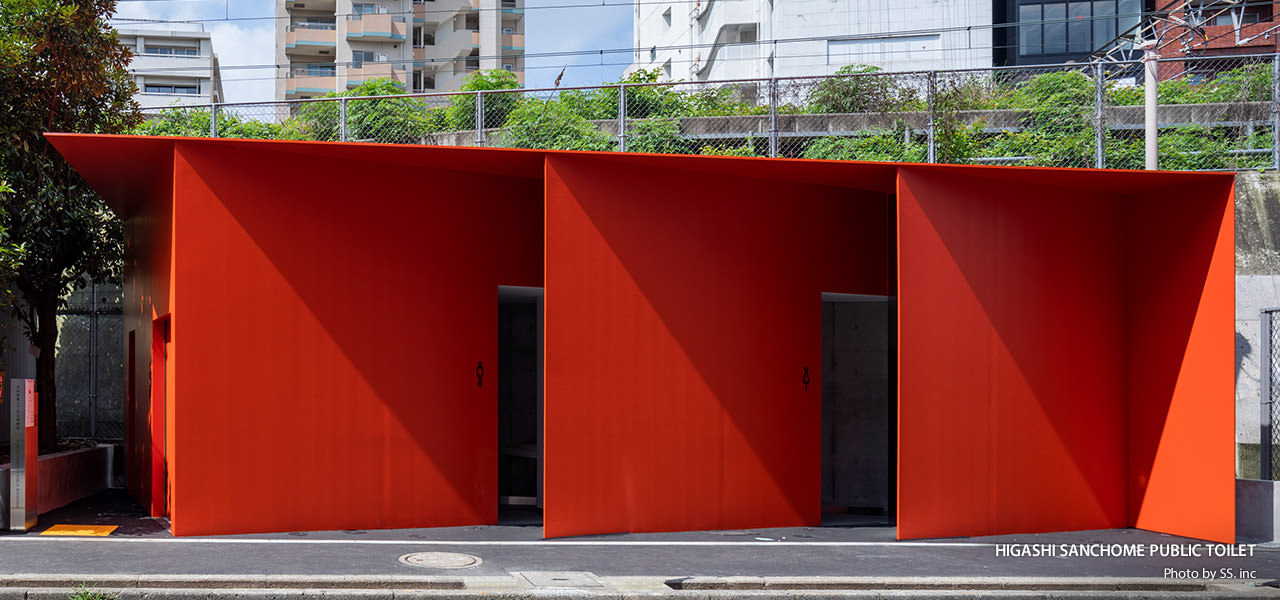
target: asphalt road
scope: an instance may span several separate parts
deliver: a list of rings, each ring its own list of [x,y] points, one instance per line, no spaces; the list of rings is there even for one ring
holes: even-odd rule
[[[669,578],[749,576],[766,577],[1130,577],[1197,580],[1268,581],[1280,579],[1280,547],[1207,545],[1200,541],[1133,529],[898,542],[892,527],[882,525],[765,529],[654,534],[621,534],[543,540],[536,524],[419,529],[318,532],[173,538],[161,523],[147,517],[118,490],[42,516],[40,526],[33,533],[0,535],[0,574],[135,575],[206,575],[495,576],[527,571],[582,571],[603,577],[658,576]],[[398,559],[407,553],[422,552],[465,553],[482,559],[479,565],[464,569],[440,569],[409,566]],[[112,524],[120,527],[108,537],[62,537],[39,534],[53,524]],[[1116,557],[1098,554],[1127,549],[1144,555]],[[1040,549],[1040,556],[1015,555]],[[1159,556],[1172,551],[1185,556]]]

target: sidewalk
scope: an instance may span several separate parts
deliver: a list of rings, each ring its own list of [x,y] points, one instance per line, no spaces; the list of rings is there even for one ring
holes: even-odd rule
[[[43,516],[39,529],[24,535],[0,535],[0,598],[66,598],[71,587],[81,583],[128,598],[297,598],[305,593],[347,597],[465,597],[494,594],[504,597],[856,597],[1143,598],[1196,597],[1228,598],[1280,597],[1280,549],[1252,547],[1253,556],[1208,556],[1208,547],[1197,541],[1138,530],[1113,530],[897,542],[891,526],[788,528],[653,534],[623,534],[542,540],[540,527],[515,525],[421,529],[317,532],[187,538],[172,538],[161,523],[145,517],[117,491]],[[1140,546],[1185,552],[1200,547],[1202,556],[1012,556],[1003,544],[1045,544],[1041,548],[1081,545],[1094,551]],[[64,537],[38,534],[53,524],[120,526],[107,537]],[[424,552],[417,563],[403,556]]]

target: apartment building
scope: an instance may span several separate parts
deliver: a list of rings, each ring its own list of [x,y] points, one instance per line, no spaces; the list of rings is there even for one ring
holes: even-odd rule
[[[353,88],[370,79],[392,78],[413,92],[456,91],[468,74],[480,69],[508,69],[523,81],[524,59],[524,0],[277,0],[277,65],[281,65],[276,90],[276,99],[304,99]]]
[[[1006,65],[1053,64],[1079,60],[1137,25],[1154,3],[1150,0],[867,0],[713,0],[667,1],[635,0],[635,53],[631,69],[661,69],[663,77],[674,81],[826,75],[847,64],[871,64],[892,72],[976,68]],[[1252,9],[1243,16],[1247,20],[1270,10]]]
[[[186,31],[134,28],[117,28],[119,42],[134,51],[134,57],[128,68],[138,88],[135,98],[143,109],[221,102],[225,101],[217,56],[214,52],[210,33],[203,31]]]
[[[634,34],[636,49],[632,69],[661,69],[663,78],[674,80],[703,80],[820,75],[827,75],[850,63],[872,64],[891,70],[950,69],[992,65],[991,28],[954,29],[956,25],[990,23],[993,3],[989,0],[795,0],[784,2],[765,0],[699,0],[691,2],[636,0]]]

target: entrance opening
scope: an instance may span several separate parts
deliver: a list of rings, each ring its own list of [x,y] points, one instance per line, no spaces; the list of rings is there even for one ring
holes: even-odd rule
[[[499,462],[498,469],[499,523],[510,525],[542,525],[542,426],[543,408],[542,387],[543,288],[498,286],[498,422]]]
[[[823,352],[822,375],[822,463],[821,494],[824,526],[881,526],[894,524],[896,495],[896,298],[884,296],[822,293]]]

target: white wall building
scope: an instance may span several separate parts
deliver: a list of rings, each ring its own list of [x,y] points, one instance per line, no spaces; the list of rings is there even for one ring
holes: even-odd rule
[[[281,66],[276,88],[276,100],[304,99],[353,88],[370,79],[392,78],[414,92],[449,91],[458,89],[466,75],[480,69],[504,69],[514,72],[523,83],[524,57],[524,0],[276,0],[276,64]]]
[[[214,53],[210,33],[202,31],[183,31],[152,29],[117,28],[119,43],[133,50],[134,56],[129,68],[138,88],[135,98],[143,109],[183,105],[206,104],[225,101],[217,57]]]
[[[634,34],[636,52],[631,69],[661,69],[665,80],[702,80],[827,75],[850,63],[874,65],[892,71],[904,71],[988,67],[992,66],[992,0],[700,0],[657,2],[636,0]]]

